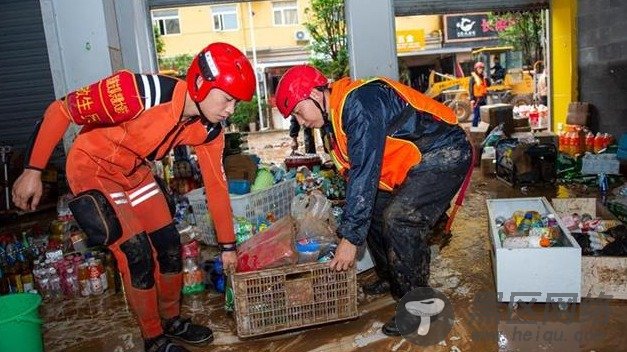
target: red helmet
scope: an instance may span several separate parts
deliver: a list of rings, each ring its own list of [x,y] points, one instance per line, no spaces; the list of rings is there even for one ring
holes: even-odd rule
[[[276,105],[281,114],[286,118],[290,116],[294,108],[299,102],[308,98],[311,92],[316,87],[328,85],[328,80],[322,73],[312,66],[306,65],[299,65],[291,68],[283,75],[278,85],[276,92]]]
[[[254,71],[250,63],[244,54],[239,50],[230,44],[217,42],[219,43],[213,43],[204,48],[193,60],[187,72],[187,80],[188,90],[192,99],[196,102],[203,101],[211,89],[215,88],[219,88],[238,100],[250,101],[254,93],[256,85],[256,80]],[[199,88],[196,82],[198,77],[202,77],[202,83]]]
[[[476,69],[480,67],[483,68],[485,68],[485,64],[483,62],[479,61],[480,62],[476,62],[474,65],[474,69]]]

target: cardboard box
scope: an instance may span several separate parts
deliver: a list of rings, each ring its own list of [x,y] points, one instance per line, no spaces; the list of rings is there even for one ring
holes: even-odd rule
[[[584,297],[593,298],[603,298],[601,294],[609,296],[615,299],[627,300],[627,257],[603,256],[582,256],[581,266],[582,270],[582,285],[581,292]],[[596,198],[557,198],[552,200],[554,208],[560,216],[575,213],[581,214],[587,213],[594,217],[599,217],[606,220],[615,220],[615,217],[604,207],[597,202]]]
[[[611,154],[585,154],[582,159],[582,163],[581,174],[620,174],[620,163],[616,155],[617,154]]]
[[[546,198],[487,199],[491,248],[491,253],[497,293],[499,302],[553,302],[561,299],[579,303],[581,299],[581,249],[559,217],[557,221],[562,231],[566,245],[562,247],[536,248],[504,248],[501,244],[495,219],[500,216],[508,218],[517,210],[530,211],[537,211],[542,214],[556,213]]]
[[[515,128],[524,127],[530,127],[529,118],[527,117],[514,117],[513,122],[514,120],[514,126]]]
[[[480,165],[480,159],[482,158],[478,157],[481,155],[481,150],[482,148],[480,144],[471,144],[474,150],[475,159],[474,161],[474,165],[472,166],[476,167]]]
[[[489,126],[487,123],[480,122],[478,126],[476,127],[469,127],[468,132],[470,139],[471,144],[475,145],[483,143],[484,140],[487,135],[487,133]]]
[[[569,106],[566,123],[572,125],[576,125],[587,126],[588,122],[589,114],[590,106],[589,108],[589,103],[585,102],[571,102]]]
[[[511,135],[511,138],[514,138],[520,140],[529,140],[534,139],[534,135],[530,132],[528,131],[524,131],[522,132],[516,132]]]
[[[481,164],[480,164],[482,175],[485,177],[490,177],[495,176],[496,172],[496,161],[494,156],[486,155],[486,153],[484,153],[481,158]]]
[[[552,144],[556,146],[558,146],[558,139],[556,134],[552,132],[548,131],[541,131],[539,132],[534,133],[534,137],[539,140],[540,145],[541,144]]]
[[[480,108],[480,113],[481,121],[485,122],[489,124],[488,132],[492,129],[496,127],[501,123],[504,123],[504,133],[508,136],[514,131],[513,110],[513,106],[508,104],[495,104],[491,105],[485,105]]]

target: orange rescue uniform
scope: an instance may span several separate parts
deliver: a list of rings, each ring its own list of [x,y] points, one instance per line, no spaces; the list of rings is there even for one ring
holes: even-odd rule
[[[120,249],[120,245],[142,233],[153,233],[172,225],[172,218],[164,195],[156,183],[146,159],[160,160],[176,145],[189,145],[195,148],[207,195],[208,207],[215,225],[218,243],[224,245],[235,244],[230,202],[222,162],[224,135],[217,124],[212,130],[198,118],[185,121],[181,119],[185,103],[187,86],[184,81],[164,76],[135,74],[135,80],[138,86],[130,90],[137,96],[126,96],[126,101],[139,102],[139,108],[130,106],[131,113],[126,121],[117,122],[115,112],[107,111],[114,119],[107,125],[85,125],[74,142],[67,156],[67,177],[71,190],[75,195],[92,190],[101,191],[113,207],[122,227],[122,237],[109,245],[118,262],[129,303],[138,317],[143,336],[149,338],[160,335],[162,331],[160,318],[166,319],[179,315],[182,273],[163,274],[159,269],[158,245],[151,242],[152,254],[154,261],[154,287],[146,289],[133,288],[131,273],[134,258],[130,258]],[[53,150],[60,140],[72,121],[77,121],[76,112],[72,116],[72,109],[78,106],[68,104],[68,99],[76,96],[79,90],[51,104],[45,112],[42,123],[37,129],[25,163],[27,168],[44,169]],[[128,112],[120,103],[119,97],[112,96],[103,100],[117,104],[116,109]],[[90,118],[80,119],[90,123]]]

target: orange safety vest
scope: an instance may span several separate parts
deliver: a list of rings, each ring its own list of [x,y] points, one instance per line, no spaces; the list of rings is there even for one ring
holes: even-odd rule
[[[376,77],[371,79],[352,81],[347,77],[332,83],[330,100],[331,112],[330,116],[336,141],[332,144],[331,157],[341,174],[345,174],[350,168],[346,134],[342,127],[342,113],[346,99],[350,92],[366,84],[376,81],[383,81],[392,88],[409,104],[417,110],[429,113],[437,120],[453,125],[458,123],[457,117],[452,110],[444,105],[401,83],[385,78]],[[390,191],[403,182],[409,170],[421,162],[421,152],[413,142],[393,137],[387,135],[384,146],[381,175],[379,181],[379,189]]]
[[[480,77],[479,76],[479,75],[474,72],[472,72],[472,76],[473,78],[475,83],[473,87],[473,95],[476,97],[483,97],[487,95],[487,83],[485,79]]]

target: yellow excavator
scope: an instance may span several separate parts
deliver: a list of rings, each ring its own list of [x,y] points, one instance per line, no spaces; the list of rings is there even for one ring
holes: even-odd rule
[[[535,85],[532,73],[528,70],[523,69],[521,60],[513,60],[511,55],[505,55],[506,59],[504,65],[505,73],[503,78],[492,82],[492,84],[488,89],[488,93],[493,102],[500,102],[510,104],[514,106],[523,105],[532,105]],[[513,52],[513,46],[502,46],[498,47],[484,47],[472,51],[472,55],[476,58],[476,61],[482,61],[487,68],[491,67],[490,57],[500,57],[504,54]],[[488,70],[488,77],[490,75]]]
[[[469,99],[468,87],[469,85],[470,77],[457,77],[450,75],[442,74],[432,70],[429,76],[429,88],[424,94],[432,98],[436,98],[442,96],[443,103],[451,108],[455,113],[459,121],[464,122],[468,120],[471,115],[472,111],[471,105]]]
[[[431,71],[429,78],[429,88],[424,94],[432,98],[436,98],[440,97],[444,104],[453,109],[460,122],[465,122],[471,117],[472,111],[468,90],[470,80],[470,76],[458,77]],[[505,64],[506,69],[503,78],[492,82],[492,84],[488,89],[489,98],[492,103],[507,103],[515,106],[522,105],[530,105],[533,103],[534,87],[534,81],[530,72],[517,67],[512,68],[513,64],[507,61]],[[509,46],[502,47],[486,47],[475,50],[472,53],[476,60],[484,62],[486,67],[490,67],[490,57],[496,55],[513,51],[513,47]]]

